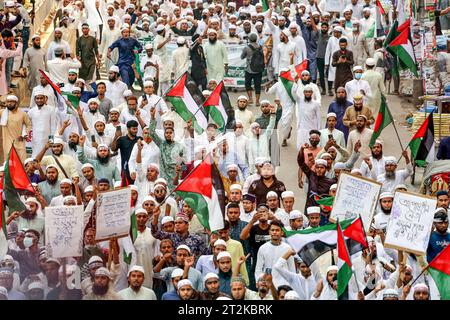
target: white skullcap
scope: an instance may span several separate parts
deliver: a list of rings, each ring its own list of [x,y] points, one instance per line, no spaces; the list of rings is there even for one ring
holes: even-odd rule
[[[109,278],[110,280],[112,279],[110,271],[106,268],[105,267],[102,267],[98,268],[95,272],[95,276],[105,276]]]
[[[155,198],[149,195],[147,195],[147,196],[143,198],[142,203],[146,202],[147,201],[152,201],[156,203],[156,202]]]
[[[204,276],[203,281],[205,282],[210,279],[219,279],[218,275],[214,273],[210,272],[208,273]]]
[[[14,101],[18,102],[19,100],[17,96],[13,95],[8,95],[6,99],[8,101]]]
[[[408,189],[406,185],[404,184],[398,184],[397,186],[396,184],[395,190],[400,189]]]
[[[261,165],[265,162],[269,160],[268,159],[264,157],[257,157],[255,160],[255,164],[257,165]]]
[[[225,247],[227,247],[227,245],[225,241],[221,239],[219,239],[215,241],[213,245],[215,247],[221,245]]]
[[[274,197],[278,198],[278,197],[277,193],[273,191],[269,191],[266,195],[266,199],[272,198]]]
[[[72,200],[70,201],[75,201],[76,203],[77,199],[75,196],[71,195],[67,196],[66,195],[63,199],[63,203],[65,204],[66,202]]]
[[[385,157],[385,165],[389,164],[393,164],[397,165],[397,159],[393,156],[389,156]]]
[[[105,149],[109,150],[109,149],[108,145],[104,144],[100,144],[97,146],[97,150]],[[98,122],[97,120],[96,122]],[[104,121],[103,122],[104,124]]]
[[[160,24],[159,24],[156,29],[157,32],[159,32],[163,30],[165,30],[165,29],[164,25]]]
[[[190,285],[188,286],[192,287],[192,284],[190,280],[186,279],[183,279],[179,281],[177,285],[177,289],[179,289],[183,287],[183,286]]]
[[[427,290],[428,293],[429,291],[429,287],[424,283],[416,283],[418,284],[414,285],[413,290],[414,294],[418,289],[423,289]]]
[[[227,167],[227,171],[232,170],[237,170],[240,168],[235,164],[229,164]]]
[[[359,168],[355,168],[351,170],[351,174],[357,174],[355,173],[362,174],[362,172]]]
[[[330,117],[335,117],[337,120],[337,116],[336,113],[332,112],[331,112],[327,114],[327,119]]]
[[[328,12],[323,12],[322,15],[323,17],[327,16],[331,16],[332,15]]]
[[[184,37],[180,36],[179,36],[176,41],[178,45],[179,44],[185,44],[186,40]]]
[[[33,158],[27,158],[26,160],[25,158],[24,165],[24,166],[28,164],[30,162],[37,161]]]
[[[135,216],[140,215],[138,214],[143,214],[148,215],[148,213],[145,209],[141,208],[137,209],[135,212]]]
[[[217,261],[221,261],[219,260],[225,257],[227,257],[231,259],[231,255],[230,253],[226,251],[224,251],[220,252],[217,256]]]
[[[35,281],[31,282],[28,286],[28,291],[35,289],[45,290],[44,289],[44,287],[42,283],[40,282],[42,281]]]
[[[294,193],[293,191],[284,191],[283,193],[282,191],[281,197],[282,199],[287,198],[295,198]]]
[[[174,268],[171,274],[171,278],[175,278],[178,277],[183,276],[184,272],[183,269],[179,268],[175,268],[175,270]]]
[[[375,60],[372,58],[367,58],[366,61],[366,65],[369,66],[375,66]]]
[[[176,251],[180,250],[184,250],[188,251],[189,254],[191,254],[191,252],[190,248],[186,245],[182,244],[183,245],[179,245],[176,249]]]
[[[398,297],[399,295],[397,290],[393,289],[385,289],[383,292],[383,298],[388,297]]]
[[[215,33],[217,36],[217,31],[214,29],[211,28],[207,30],[209,31],[207,32],[208,34]],[[211,19],[211,23],[212,21],[214,19]]]
[[[127,276],[129,277],[132,271],[133,272],[137,272],[135,271],[141,272],[145,277],[145,272],[143,267],[141,266],[136,265],[132,267],[128,272]]]
[[[263,103],[264,105],[269,104],[270,106],[270,101],[266,99],[262,100],[260,103],[262,107]]]
[[[292,290],[291,290],[287,292],[286,291],[284,298],[284,300],[300,300],[300,296],[298,295],[296,291]]]
[[[148,50],[153,49],[153,45],[151,43],[147,43],[144,48],[146,50]]]
[[[353,72],[358,71],[358,70],[363,71],[363,68],[360,66],[354,66],[353,68]]]
[[[380,200],[386,198],[394,198],[394,194],[391,192],[385,192],[381,193],[379,198]]]
[[[317,11],[316,11],[312,12],[313,17],[315,15],[321,16],[319,15],[321,14]]]
[[[320,207],[316,206],[312,206],[307,208],[307,213],[308,215],[316,213],[319,213],[320,215]]]
[[[85,80],[81,78],[77,78],[76,82],[80,82],[84,84],[87,82]]]
[[[83,170],[85,168],[90,168],[94,169],[94,166],[90,163],[86,163],[82,165],[81,170]]]
[[[207,90],[203,90],[202,93],[204,96],[207,96],[211,95],[211,91]]]
[[[298,210],[294,210],[289,213],[289,220],[294,220],[299,218],[303,218],[303,214]]]
[[[103,264],[103,261],[101,257],[94,255],[93,257],[92,255],[88,261],[88,265],[90,265],[90,264],[98,262]]]
[[[362,11],[365,12],[371,12],[371,9],[369,7],[365,7],[365,9],[364,7]]]
[[[94,190],[93,186],[91,185],[87,186],[84,190],[84,193],[91,192],[95,191]]]
[[[346,21],[345,17],[341,17],[337,20],[340,22]]]
[[[242,190],[242,186],[239,184],[234,184],[230,186],[230,191],[235,190],[243,191]]]
[[[323,159],[316,159],[315,162],[315,166],[319,166],[322,165],[326,167],[327,165],[327,161]]]
[[[287,29],[283,29],[282,33],[286,36],[288,37],[291,36],[291,32]]]
[[[129,186],[132,191],[134,191],[138,192],[138,187],[136,185],[132,184],[130,185]]]
[[[237,28],[237,26],[233,24],[229,26],[229,29],[233,29],[236,30]]]
[[[311,85],[308,84],[304,86],[303,91],[313,91],[313,89]]]
[[[237,101],[242,100],[244,100],[248,101],[248,97],[244,95],[240,95],[237,99]]]
[[[68,184],[72,185],[72,181],[71,180],[66,178],[67,179],[62,179],[60,183],[61,184]]]
[[[113,72],[118,73],[120,72],[119,67],[115,65],[114,65],[109,68],[109,72]]]
[[[345,30],[341,27],[339,26],[335,26],[337,27],[334,27],[333,31],[337,31],[343,33],[344,31]]]
[[[334,184],[330,186],[330,190],[336,190],[337,188],[337,184]]]
[[[338,266],[334,265],[330,266],[329,266],[326,271],[326,273],[330,272],[331,271],[338,271]]]
[[[166,217],[163,217],[161,221],[161,225],[165,225],[163,224],[170,222],[174,222],[174,221],[173,217],[169,216],[164,216]]]
[[[331,154],[330,154],[326,152],[324,153],[320,156],[320,159],[322,159],[326,157],[328,157],[332,158]]]
[[[155,180],[155,186],[156,188],[156,184],[162,184],[167,185],[167,181],[163,178],[159,178]]]
[[[81,92],[81,88],[77,86],[75,86],[72,88],[72,92]]]

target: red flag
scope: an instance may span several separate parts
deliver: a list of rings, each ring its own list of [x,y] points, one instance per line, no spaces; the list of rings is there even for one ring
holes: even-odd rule
[[[360,243],[367,249],[368,245],[366,238],[365,233],[362,222],[361,217],[359,217],[350,224],[343,232],[344,236],[356,241]]]
[[[380,0],[376,0],[376,5],[377,5],[379,9],[381,14],[384,15],[386,14],[383,7],[382,6]]]
[[[295,70],[299,78],[300,76],[301,78],[301,72],[305,70],[307,70],[308,66],[308,60],[306,59],[304,60],[299,64],[295,66]]]

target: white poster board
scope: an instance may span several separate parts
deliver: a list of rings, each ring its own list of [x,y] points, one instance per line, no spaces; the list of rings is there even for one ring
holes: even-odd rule
[[[77,257],[82,256],[84,223],[84,211],[83,206],[59,206],[55,207],[45,207],[45,239],[48,255],[53,258]]]
[[[384,246],[413,253],[417,255],[422,255],[426,254],[434,216],[437,200],[431,197],[413,193],[398,191],[395,194],[389,222],[387,227],[387,231]]]
[[[362,177],[346,173],[341,173],[338,184],[332,211],[330,217],[330,221],[335,222],[337,219],[342,220],[350,219],[361,216],[365,231],[368,231],[376,208],[380,191],[382,185],[375,181]]]
[[[345,4],[344,0],[327,0],[326,3],[325,10],[328,12],[339,12],[341,13],[345,8]]]
[[[99,193],[97,197],[96,224],[96,241],[105,240],[114,237],[122,237],[129,234],[130,224],[131,191],[130,187],[121,189]]]

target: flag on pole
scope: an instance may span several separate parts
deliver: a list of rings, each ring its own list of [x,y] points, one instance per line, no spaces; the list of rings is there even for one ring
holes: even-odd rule
[[[52,82],[51,80],[43,70],[39,69],[39,71],[41,74],[46,80],[52,88],[54,92],[57,102],[56,108],[61,112],[65,112],[69,110],[68,106],[59,86]]]
[[[192,199],[195,204],[192,208],[203,227],[213,232],[222,229],[224,225],[224,201],[225,189],[219,172],[213,161],[211,154],[208,154],[204,160],[196,167],[191,172],[174,190],[179,196],[185,200],[188,198]]]
[[[428,264],[428,270],[434,281],[437,287],[441,297],[441,300],[450,300],[450,245],[448,245]]]
[[[327,197],[322,197],[322,198],[316,194],[313,195],[313,196],[316,203],[323,206],[329,211],[331,211],[334,202],[334,198],[333,196]]]
[[[376,4],[379,9],[381,14],[384,15],[386,14],[384,9],[380,1],[381,0],[376,0]]]
[[[402,63],[403,69],[407,69],[411,71],[415,76],[418,76],[417,63],[412,42],[411,36],[410,19],[408,19],[404,24],[399,27],[397,31],[401,33],[387,45],[392,48],[396,46],[396,54],[398,58]]]
[[[393,118],[391,113],[386,102],[386,98],[382,93],[381,98],[381,103],[380,107],[375,123],[372,136],[369,145],[371,149],[380,135],[383,129],[393,122]]]
[[[166,96],[182,119],[187,122],[192,119],[194,128],[197,133],[200,134],[206,129],[208,122],[204,108],[195,99],[194,95],[202,96],[197,86],[188,86],[188,83],[191,79],[186,71],[175,83],[166,94]]]
[[[367,39],[370,38],[375,38],[376,33],[375,31],[376,23],[375,20],[371,26],[370,26],[365,35],[366,40]]]
[[[280,75],[279,75],[281,83],[289,96],[294,103],[295,101],[295,99],[292,94],[292,89],[295,81],[293,77],[292,78],[291,70],[287,70],[289,71],[281,72]]]
[[[428,115],[428,116],[415,134],[412,139],[408,145],[411,150],[411,155],[415,162],[419,166],[423,166],[434,161],[435,151],[434,130],[434,126],[433,117],[434,111]]]
[[[234,110],[222,80],[203,104],[204,108],[211,118],[217,125],[220,132],[224,132],[230,119],[234,117]]]
[[[338,282],[337,292],[338,300],[348,300],[348,284],[352,276],[352,265],[350,257],[348,250],[340,224],[338,219],[337,224],[337,243],[338,261],[338,265],[337,284]]]
[[[301,63],[295,66],[295,70],[297,74],[298,77],[301,77],[301,72],[308,69],[308,60],[306,59],[304,59]]]

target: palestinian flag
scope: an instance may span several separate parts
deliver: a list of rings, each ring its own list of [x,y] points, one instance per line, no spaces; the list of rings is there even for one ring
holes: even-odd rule
[[[398,63],[399,65],[397,54],[397,47],[389,47],[389,44],[400,34],[397,30],[398,26],[398,22],[399,21],[395,20],[383,44],[383,46],[386,50],[389,54],[390,53],[393,58],[393,62],[392,73],[394,75],[398,75]]]
[[[61,112],[65,112],[71,108],[67,105],[65,98],[62,93],[60,87],[51,81],[51,80],[43,70],[39,69],[39,71],[41,74],[47,81],[52,88],[54,92],[57,101],[57,105],[55,107]]]
[[[224,225],[224,197],[225,193],[223,183],[218,170],[212,159],[212,157],[210,154],[196,167],[190,173],[174,190],[183,199],[191,198],[195,204],[192,208],[201,223],[204,227],[212,232],[222,229]]]
[[[190,77],[187,72],[179,78],[166,94],[166,96],[182,119],[187,122],[192,119],[194,128],[197,133],[200,134],[206,129],[208,122],[204,108],[201,105],[204,101],[199,102],[195,100],[194,95],[202,96],[197,86],[187,86],[188,82],[191,81]]]
[[[380,1],[381,0],[376,0],[376,4],[379,9],[381,14],[384,15],[386,14],[384,9]]]
[[[449,264],[450,258],[450,245],[448,245],[428,264],[428,270],[434,281],[439,291],[442,300],[450,300],[450,262]]]
[[[8,154],[5,164],[4,172],[3,189],[4,194],[7,205],[10,213],[17,211],[22,211],[26,209],[25,204],[21,201],[20,196],[21,194],[26,195],[34,195],[35,191],[24,169],[21,161],[13,145]]]
[[[382,130],[390,124],[393,123],[393,118],[391,113],[386,102],[385,96],[382,93],[381,98],[381,103],[380,107],[375,123],[372,136],[369,145],[370,148],[372,148],[378,138],[381,134]]]
[[[334,202],[334,198],[333,196],[327,197],[320,197],[316,194],[313,195],[313,196],[316,203],[320,205],[324,206],[327,211],[331,211]]]
[[[294,249],[305,263],[306,265],[310,266],[318,257],[331,250],[336,248],[337,244],[337,225],[332,223],[331,223],[324,226],[295,231],[288,231],[283,229],[286,235],[288,244]],[[356,238],[350,238],[346,239],[350,254],[354,254],[362,250],[367,242],[360,239],[364,232],[361,227],[359,233],[354,232],[350,232],[349,235]],[[356,230],[358,228],[358,224],[352,226],[353,223],[358,223],[356,218],[353,220],[349,219],[341,222],[341,227],[345,230],[350,226]]]
[[[308,60],[306,59],[304,60],[299,64],[295,66],[295,70],[297,74],[298,77],[301,77],[301,72],[308,69]]]
[[[399,35],[389,43],[388,47],[397,47],[396,54],[398,58],[402,63],[402,68],[405,69],[405,67],[411,71],[416,76],[418,76],[417,66],[417,62],[415,56],[411,38],[410,34],[411,30],[410,25],[410,19],[398,28]]]
[[[376,22],[374,21],[373,23],[367,31],[365,35],[365,37],[366,39],[371,38],[375,38],[375,36]]]
[[[263,12],[267,11],[268,9],[269,11],[269,0],[261,0],[262,8],[263,8]]]
[[[279,77],[281,82],[287,93],[293,102],[295,102],[295,99],[292,94],[292,89],[295,81],[293,77],[292,78],[291,70],[290,70],[280,73]]]
[[[204,108],[211,118],[217,125],[220,131],[223,132],[227,129],[227,125],[234,116],[234,110],[230,102],[230,100],[222,80],[203,104]]]
[[[348,284],[352,276],[352,266],[350,257],[344,236],[338,220],[337,225],[337,241],[338,263],[338,268],[337,281],[338,285],[337,290],[337,294],[338,300],[348,300]]]
[[[427,116],[424,122],[415,134],[412,139],[408,145],[411,150],[411,155],[415,162],[419,166],[423,166],[434,161],[435,152],[434,129],[433,117],[434,111]]]
[[[360,216],[352,222],[344,231],[343,233],[345,237],[349,238],[359,243],[364,247],[362,248],[368,248],[368,244],[365,233],[364,228],[361,217]]]
[[[71,93],[67,92],[62,92],[62,96],[69,101],[70,101],[75,109],[78,109],[80,101],[80,99],[75,95]],[[70,113],[71,111],[70,107],[68,105],[67,107],[67,113]]]

